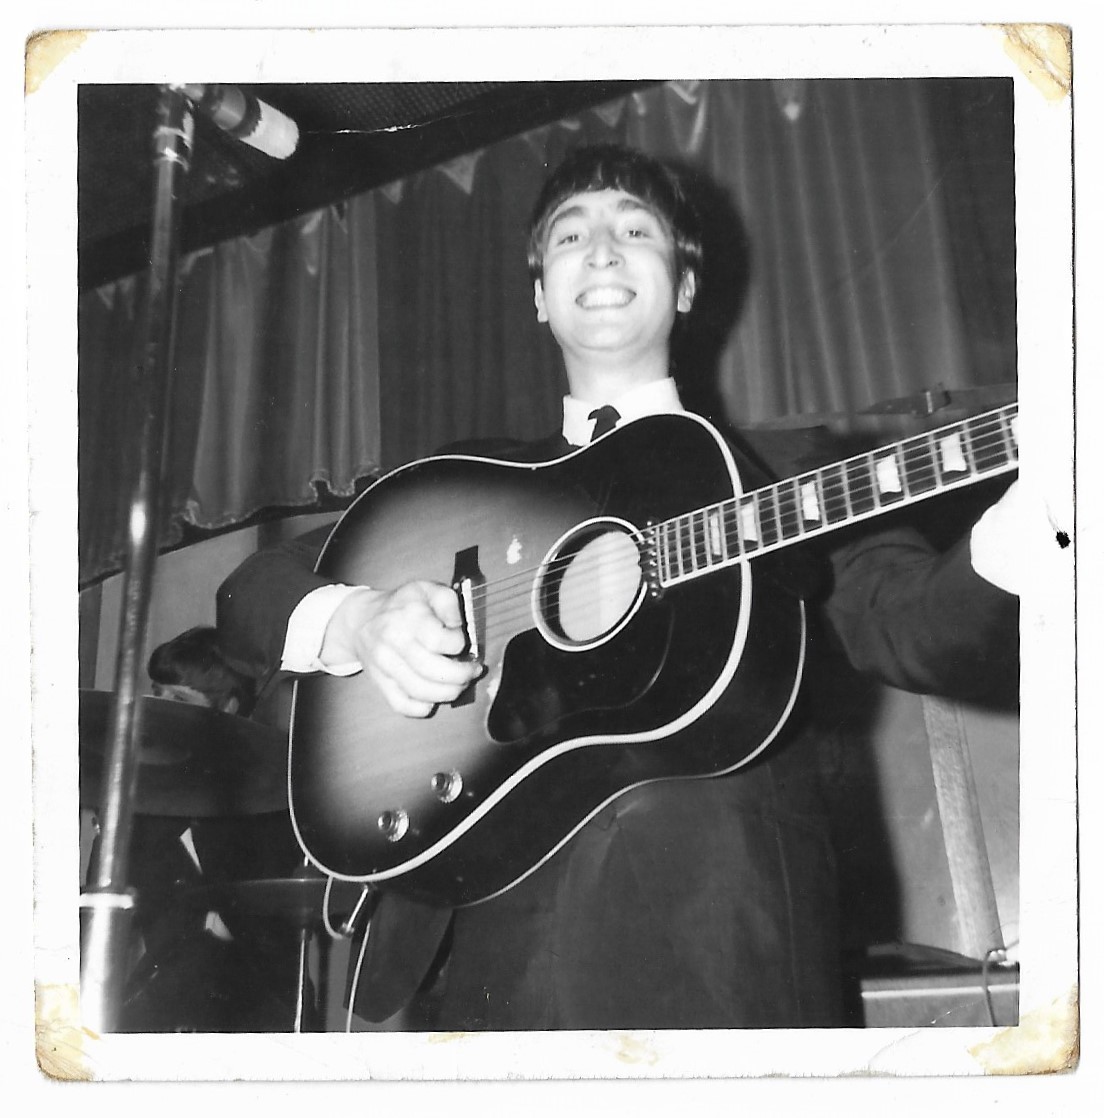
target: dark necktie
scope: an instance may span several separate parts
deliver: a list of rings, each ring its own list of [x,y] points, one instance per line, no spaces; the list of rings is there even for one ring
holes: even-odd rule
[[[591,437],[592,441],[611,430],[613,430],[620,418],[619,412],[612,405],[605,405],[590,412],[588,418],[595,421]]]

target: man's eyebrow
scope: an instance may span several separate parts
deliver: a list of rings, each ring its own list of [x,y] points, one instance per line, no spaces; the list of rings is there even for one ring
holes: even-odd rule
[[[642,211],[654,217],[658,220],[662,220],[659,214],[652,206],[640,199],[633,196],[628,196],[619,200],[616,205],[616,212]],[[562,220],[584,216],[587,208],[581,203],[576,203],[564,207],[556,212],[549,222],[547,228],[546,235],[551,233],[555,226]]]
[[[635,211],[643,211],[657,217],[659,216],[657,212],[652,206],[640,199],[635,197],[630,196],[619,200],[616,208],[618,212]]]
[[[569,218],[582,216],[584,213],[584,207],[580,204],[576,204],[559,209],[550,220],[547,227],[547,232],[551,233],[552,229],[561,221]]]

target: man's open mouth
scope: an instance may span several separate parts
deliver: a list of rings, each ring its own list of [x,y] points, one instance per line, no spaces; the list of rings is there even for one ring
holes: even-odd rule
[[[588,289],[580,294],[576,300],[577,304],[584,309],[595,309],[625,306],[635,298],[635,292],[625,287],[619,286],[601,286]]]

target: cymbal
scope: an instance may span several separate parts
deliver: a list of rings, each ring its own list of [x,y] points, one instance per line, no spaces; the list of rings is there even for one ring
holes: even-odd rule
[[[894,414],[922,416],[937,414],[945,409],[970,410],[984,410],[998,407],[1017,400],[1017,384],[1012,382],[1008,383],[947,390],[941,387],[926,390],[906,396],[884,400],[863,409],[859,414],[868,415],[879,415]]]
[[[932,418],[953,422],[1014,402],[1018,396],[1018,385],[1014,382],[961,389],[933,388],[909,395],[880,401],[858,411],[828,411],[799,413],[777,417],[752,424],[752,429],[789,430],[822,427],[843,431],[882,430],[886,424],[899,425],[899,419],[880,420],[876,417],[903,417],[907,420]]]
[[[287,810],[287,747],[284,733],[240,717],[180,702],[144,696],[136,701],[137,772],[135,813],[190,818],[257,814]],[[102,807],[102,787],[114,696],[112,692],[81,689],[79,710],[80,802],[86,809]]]

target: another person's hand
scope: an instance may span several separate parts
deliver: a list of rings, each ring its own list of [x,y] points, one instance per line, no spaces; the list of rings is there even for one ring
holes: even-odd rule
[[[454,701],[482,671],[482,665],[459,657],[466,647],[461,611],[455,592],[447,586],[427,581],[412,581],[390,592],[364,588],[346,597],[327,625],[320,659],[327,665],[356,661],[368,672],[396,713],[414,717],[427,717],[438,704]]]

